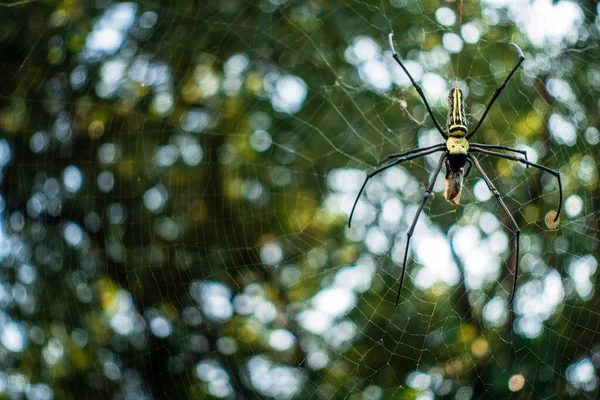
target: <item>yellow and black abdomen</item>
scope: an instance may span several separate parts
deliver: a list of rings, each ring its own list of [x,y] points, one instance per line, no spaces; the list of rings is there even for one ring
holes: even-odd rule
[[[448,135],[451,137],[464,137],[467,133],[467,125],[464,100],[462,92],[459,88],[454,88],[450,90],[448,101],[448,114],[447,123]]]

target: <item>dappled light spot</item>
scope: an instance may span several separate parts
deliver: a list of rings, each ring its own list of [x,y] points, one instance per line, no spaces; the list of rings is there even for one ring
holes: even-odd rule
[[[144,193],[143,198],[143,202],[147,209],[154,213],[160,213],[164,208],[168,199],[168,193],[167,189],[164,185],[160,184],[149,189]]]
[[[520,374],[516,375],[513,375],[509,380],[508,384],[509,388],[512,392],[516,392],[521,390],[524,388],[525,382],[525,378]]]
[[[537,337],[542,333],[543,323],[549,319],[555,312],[560,303],[563,301],[565,294],[561,278],[557,271],[552,269],[541,279],[533,279],[517,288],[518,294],[515,299],[515,310],[520,316],[517,321],[517,330],[529,338]]]
[[[478,178],[475,183],[473,189],[473,193],[479,202],[483,202],[489,200],[492,196],[492,194],[490,190],[484,180],[480,178]]]
[[[508,318],[507,303],[505,299],[498,297],[493,298],[487,302],[483,309],[483,316],[485,321],[489,326],[494,327],[498,327],[503,326],[506,322]]]
[[[63,174],[63,183],[66,189],[70,192],[74,193],[80,190],[83,182],[83,177],[81,172],[77,166],[71,165],[64,169]]]
[[[29,142],[31,151],[38,154],[43,152],[47,150],[50,143],[50,139],[48,135],[45,131],[39,131],[32,135]]]
[[[179,155],[179,151],[175,146],[171,145],[161,146],[156,149],[155,156],[155,162],[157,166],[165,168],[172,166],[176,162]]]
[[[264,186],[261,182],[251,179],[253,180],[247,180],[242,183],[242,195],[248,200],[252,202],[258,202],[262,199],[266,199],[266,191]]]
[[[388,61],[392,72],[391,76],[395,84],[403,88],[407,88],[411,86],[411,82],[409,78],[403,70],[393,61]],[[417,62],[410,60],[403,61],[404,65],[413,77],[417,82],[421,80],[423,73],[423,67]]]
[[[500,223],[497,217],[493,214],[489,212],[485,212],[480,215],[478,227],[484,232],[489,235],[494,233],[500,229]]]
[[[362,64],[359,69],[359,75],[364,82],[380,90],[386,90],[390,88],[391,84],[391,76],[389,70],[382,61],[378,60],[369,60]]]
[[[452,259],[451,249],[447,239],[440,233],[433,230],[424,233],[420,228],[415,236],[413,248],[416,248],[416,257],[423,266],[418,272],[415,278],[415,285],[422,290],[429,289],[437,282],[442,282],[449,286],[454,285],[459,282],[459,272],[458,267]]]
[[[172,110],[174,106],[174,102],[173,95],[167,92],[161,92],[154,97],[152,101],[152,108],[155,113],[163,117],[169,114]]]
[[[250,61],[247,55],[239,53],[232,56],[224,63],[224,72],[227,74],[238,75],[242,73],[246,70],[249,65]]]
[[[52,337],[48,340],[47,344],[43,347],[42,352],[42,356],[45,362],[50,365],[54,365],[59,363],[64,356],[64,350],[65,352],[64,344],[57,338]],[[1,335],[0,338],[1,341]]]
[[[326,367],[329,363],[330,359],[326,352],[322,351],[316,351],[308,354],[306,359],[309,367],[314,370],[320,370]]]
[[[127,209],[123,204],[119,203],[114,203],[107,206],[106,216],[108,220],[111,224],[120,224],[124,223],[127,217]]]
[[[263,298],[258,301],[255,308],[254,314],[257,319],[265,324],[272,322],[277,316],[277,310],[275,306],[272,302],[268,300]]]
[[[28,285],[33,283],[36,279],[37,275],[37,271],[34,267],[29,264],[23,264],[18,268],[17,275],[19,280],[23,283]]]
[[[110,55],[116,52],[120,47],[125,39],[126,31],[132,26],[138,6],[134,3],[130,2],[125,2],[112,5],[97,22],[87,38],[85,49],[83,53],[85,58],[90,61],[95,59],[104,54]]]
[[[435,17],[438,23],[445,26],[453,26],[456,22],[456,16],[455,12],[451,9],[447,7],[441,7],[437,9],[435,13]]]
[[[183,309],[182,314],[183,321],[188,325],[191,326],[198,326],[201,324],[202,320],[202,316],[199,310],[195,307],[191,306],[188,306]]]
[[[557,45],[565,41],[573,44],[577,39],[577,32],[578,28],[584,21],[584,16],[580,7],[577,3],[569,1],[535,0],[529,3],[516,2],[512,2],[508,0],[485,0],[484,4],[494,8],[500,8],[505,7],[510,9],[509,15],[525,33],[530,41],[537,46],[542,46],[547,43]]]
[[[71,246],[75,247],[79,247],[82,243],[84,239],[84,233],[82,229],[76,224],[72,222],[67,222],[63,229],[63,234],[66,242]]]
[[[449,52],[449,53],[456,54],[461,52],[463,48],[463,42],[460,36],[454,33],[445,33],[442,38],[443,48]]]
[[[253,149],[258,152],[264,152],[270,148],[272,144],[272,140],[271,136],[267,131],[261,130],[257,130],[251,135],[250,139],[250,143]]]
[[[417,390],[424,390],[428,388],[431,382],[431,378],[429,374],[424,373],[420,372],[412,372],[407,376],[406,382],[409,386]]]
[[[598,180],[598,175],[599,171],[595,161],[591,155],[586,155],[581,158],[577,170],[577,175],[582,185],[589,185],[591,186],[597,184]]]
[[[119,158],[121,154],[120,148],[118,144],[112,143],[105,143],[100,146],[98,153],[98,159],[101,163],[106,164],[112,164],[116,162]]]
[[[330,328],[332,324],[332,320],[330,316],[324,314],[323,312],[309,309],[298,314],[297,319],[301,326],[306,330],[314,334],[322,334],[326,332]]]
[[[216,343],[217,351],[222,354],[228,356],[234,354],[238,349],[238,345],[236,340],[232,337],[228,336],[224,336],[219,338]]]
[[[204,157],[203,149],[197,141],[196,139],[188,136],[181,136],[175,139],[178,144],[181,157],[184,163],[191,167],[199,165],[202,161]]]
[[[204,315],[209,319],[222,322],[232,317],[233,313],[233,308],[230,301],[231,295],[230,289],[221,283],[217,282],[212,282],[194,281],[189,288],[190,295],[198,304]]]
[[[10,320],[9,320],[0,325],[0,342],[5,349],[11,352],[20,352],[25,350],[27,346],[28,342],[26,333],[22,326],[19,324]]]
[[[562,116],[558,114],[552,114],[548,121],[548,127],[550,132],[555,140],[558,144],[564,144],[568,146],[574,146],[576,142],[577,138],[576,133],[576,129],[572,122],[568,120]]]
[[[560,224],[560,219],[555,221],[557,215],[557,211],[553,210],[552,210],[545,214],[545,222],[546,226],[550,229],[556,229]],[[560,241],[555,242],[558,244]]]
[[[201,109],[192,109],[185,112],[182,117],[180,124],[182,129],[189,132],[200,133],[204,131],[207,128],[214,122],[213,119],[209,113]]]
[[[585,137],[587,142],[591,145],[595,145],[599,143],[600,143],[600,130],[599,130],[595,127],[588,127],[585,132]]]
[[[312,303],[316,310],[321,313],[326,314],[332,318],[339,317],[345,314],[354,307],[356,301],[356,297],[352,291],[341,287],[337,287],[333,286],[320,291],[312,298]]]
[[[552,78],[547,80],[546,86],[550,94],[555,98],[561,102],[566,103],[572,102],[576,101],[576,97],[569,84],[569,83],[561,79]]]
[[[279,244],[275,242],[268,242],[261,247],[260,251],[260,255],[262,260],[265,264],[270,266],[274,266],[278,264],[282,261],[283,257],[283,250]]]
[[[335,285],[353,290],[360,293],[367,291],[371,287],[371,283],[375,270],[372,259],[368,258],[363,258],[358,261],[357,266],[349,266],[341,268],[336,274],[335,279]]]
[[[358,331],[356,325],[352,321],[344,320],[331,327],[324,335],[326,341],[332,348],[340,350],[346,348],[351,344],[352,339],[354,339]]]
[[[171,242],[178,239],[182,230],[180,226],[177,222],[170,218],[161,218],[155,221],[155,225],[157,233],[164,239]]]
[[[289,366],[276,364],[262,355],[258,355],[250,358],[246,364],[246,370],[253,388],[258,392],[266,396],[284,400],[293,398],[301,388],[306,379],[304,372],[298,368],[294,368]]]
[[[115,179],[113,173],[110,171],[103,171],[98,175],[97,182],[98,188],[101,192],[106,193],[110,192],[113,188],[115,183]]]
[[[295,115],[301,108],[307,95],[307,87],[304,81],[299,77],[291,75],[286,75],[277,79],[274,89],[271,95],[271,101],[273,108],[277,111]]]
[[[196,376],[207,384],[209,393],[216,397],[223,398],[230,396],[233,392],[233,388],[231,387],[229,374],[223,369],[218,361],[212,360],[204,360],[195,365]]]
[[[578,295],[584,300],[589,300],[594,294],[594,281],[595,283],[594,275],[597,271],[598,263],[596,259],[593,255],[586,255],[586,256],[575,258],[569,265],[567,271],[574,283]]]
[[[365,178],[364,172],[356,169],[343,169],[333,169],[328,173],[327,182],[331,189],[335,191],[350,192],[357,192]]]
[[[391,226],[397,225],[401,219],[403,215],[403,205],[398,198],[390,198],[383,203],[382,211],[381,215],[382,221]]]
[[[448,87],[447,83],[440,75],[433,73],[425,73],[423,77],[422,83],[424,91],[426,96],[431,103],[442,103],[447,101],[448,91]]]
[[[360,36],[353,39],[352,44],[346,49],[344,54],[346,61],[356,65],[358,65],[362,63],[379,57],[381,52],[380,46],[371,38],[366,36]]]
[[[574,194],[568,197],[565,201],[565,211],[569,217],[575,217],[579,215],[583,209],[583,201],[579,196]]]
[[[0,169],[3,168],[10,162],[12,155],[11,149],[9,143],[5,140],[1,139],[3,140],[0,140]]]
[[[462,37],[466,43],[471,44],[475,44],[480,41],[481,35],[481,29],[478,23],[474,22],[470,22],[461,26],[461,33]]]
[[[509,249],[509,239],[506,233],[499,227],[492,233],[491,233],[485,243],[488,244],[490,249],[496,254],[502,254]]]
[[[276,329],[270,333],[269,338],[269,345],[274,349],[278,351],[287,351],[291,349],[296,343],[296,339],[294,335],[290,331],[283,329]]]
[[[596,374],[594,365],[588,357],[582,357],[576,362],[567,367],[566,374],[568,381],[578,389],[581,389],[587,392],[591,392],[597,389],[598,385],[598,377]]]
[[[365,242],[367,246],[371,252],[378,255],[382,255],[386,253],[389,249],[390,242],[388,236],[378,227],[371,227],[367,232]]]
[[[151,318],[150,323],[150,329],[152,333],[156,336],[160,338],[164,338],[169,336],[172,331],[172,326],[168,320],[164,316],[158,315]]]

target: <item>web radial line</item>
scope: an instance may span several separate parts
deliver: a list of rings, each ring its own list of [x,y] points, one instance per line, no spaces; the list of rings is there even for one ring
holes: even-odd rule
[[[520,229],[514,218],[508,209],[501,197],[500,194],[493,184],[476,159],[473,155],[468,155],[469,158],[486,183],[489,189],[493,194],[503,209],[512,224],[516,237],[516,250],[515,265],[513,279],[512,289],[509,302],[511,310],[513,310],[513,302],[515,294],[519,267],[520,234]]]
[[[425,105],[437,129],[444,139],[447,139],[448,137],[441,127],[436,119],[430,106],[420,86],[413,78],[402,62],[400,58],[396,52],[393,43],[393,33],[390,33],[388,37],[391,48],[393,53],[393,57],[403,70],[409,78],[413,86],[414,86]]]
[[[519,58],[515,66],[501,84],[495,91],[483,114],[475,128],[466,136],[467,141],[474,135],[481,125],[495,101],[505,87],[507,83],[512,77],[525,58],[521,49],[514,43],[509,43],[519,52]]]
[[[401,274],[399,282],[399,286],[397,294],[396,302],[396,306],[400,305],[399,304],[400,296],[406,269],[406,264],[410,242],[412,236],[415,230],[416,224],[423,209],[429,197],[432,192],[438,175],[442,167],[447,156],[445,152],[440,158],[437,166],[432,176],[428,187],[424,194],[423,198],[415,216],[409,229],[407,233],[407,241],[404,254],[403,265]]]
[[[443,149],[443,145],[439,145],[438,147],[433,149],[402,157],[388,164],[378,168],[368,174],[359,192],[355,201],[349,218],[348,226],[350,229],[353,215],[354,212],[359,199],[369,179],[378,174],[391,167],[399,164],[403,162],[427,155],[434,153]]]
[[[535,167],[547,172],[553,175],[557,178],[559,191],[559,202],[556,216],[554,219],[554,223],[558,220],[561,210],[563,198],[561,178],[560,177],[560,173],[557,171],[539,164],[534,163],[516,156],[486,150],[482,149],[473,148],[472,151],[484,154],[498,157],[520,162],[526,165]]]

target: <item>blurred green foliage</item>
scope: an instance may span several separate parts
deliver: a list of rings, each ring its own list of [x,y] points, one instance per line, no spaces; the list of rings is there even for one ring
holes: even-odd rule
[[[441,2],[409,0],[359,1],[189,0],[119,3],[108,0],[43,0],[0,8],[0,137],[2,233],[0,243],[0,397],[37,399],[118,398],[350,398],[354,399],[505,398],[597,398],[600,365],[599,306],[595,271],[599,252],[598,132],[600,83],[598,10],[594,2],[578,2],[583,20],[563,39],[536,46],[514,21],[514,10],[477,1]],[[517,59],[507,42],[516,41],[528,55],[524,67],[507,86],[478,134],[480,143],[526,146],[545,165],[560,170],[569,207],[558,228],[547,222],[557,199],[553,178],[501,161],[483,159],[523,231],[522,273],[517,303],[533,292],[542,293],[560,275],[560,300],[535,323],[528,319],[531,305],[518,309],[514,328],[485,319],[485,308],[495,299],[506,299],[510,284],[511,252],[502,250],[499,275],[473,291],[463,281],[451,287],[440,281],[424,291],[414,285],[417,260],[411,263],[404,301],[397,310],[394,303],[399,265],[389,251],[380,254],[365,245],[365,232],[382,221],[365,217],[353,231],[346,228],[348,201],[357,190],[336,197],[330,180],[334,171],[368,171],[388,154],[422,145],[433,125],[413,88],[406,84],[377,88],[348,54],[361,37],[379,45],[388,78],[405,80],[387,49],[387,33],[394,32],[398,54],[438,77],[468,86],[470,123],[482,114],[484,105]],[[478,203],[471,179],[462,205],[452,209],[438,194],[427,208],[430,221],[452,242],[457,228],[480,225],[485,210],[495,214],[512,244],[501,209],[492,201]],[[413,192],[380,190],[365,196],[378,214],[384,199],[401,196],[404,206],[418,201],[432,165],[418,160],[403,169],[417,185]],[[447,51],[448,32],[464,36],[467,23],[480,35],[457,52]],[[334,309],[349,301],[352,307],[330,317],[317,311],[320,300]],[[403,219],[388,237],[402,246],[407,226]],[[444,27],[437,13],[443,6],[457,19]],[[306,99],[295,99],[284,88],[306,89]],[[440,122],[444,122],[445,102],[433,101]],[[527,323],[542,325],[539,334],[527,335]],[[575,129],[576,139],[561,136],[560,129]],[[331,206],[342,197],[343,211]]]

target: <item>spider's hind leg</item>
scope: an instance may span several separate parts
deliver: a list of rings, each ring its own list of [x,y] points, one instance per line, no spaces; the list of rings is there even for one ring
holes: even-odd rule
[[[511,293],[509,303],[511,309],[513,309],[513,304],[516,288],[519,266],[520,231],[520,229],[517,223],[505,204],[500,195],[500,194],[493,184],[476,159],[473,155],[469,155],[470,160],[478,171],[486,183],[489,189],[494,195],[510,221],[516,236],[516,249],[515,266],[513,278],[512,292]]]

